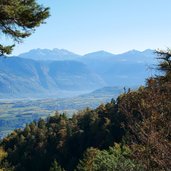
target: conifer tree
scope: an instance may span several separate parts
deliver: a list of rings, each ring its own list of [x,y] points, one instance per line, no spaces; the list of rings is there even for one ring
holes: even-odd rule
[[[162,71],[164,75],[163,77],[159,77],[161,78],[165,80],[165,81],[169,81],[170,83],[171,77],[171,49],[168,48],[167,50],[157,50],[156,52],[158,56],[158,58],[160,61],[158,65],[158,70]]]
[[[55,159],[49,171],[63,171],[65,170],[61,168],[61,167]]]
[[[36,2],[36,0],[0,0],[0,30],[1,34],[11,38],[14,43],[13,45],[7,45],[7,46],[0,43],[0,56],[11,53],[13,48],[15,45],[15,43],[21,43],[23,39],[31,35],[40,24],[44,23],[44,21],[49,15],[49,8],[46,8]]]

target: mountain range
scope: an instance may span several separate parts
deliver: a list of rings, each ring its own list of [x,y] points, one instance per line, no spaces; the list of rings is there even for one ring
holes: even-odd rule
[[[153,67],[156,63],[154,51],[149,49],[142,52],[135,50],[130,51],[120,54],[114,54],[103,51],[94,52],[82,56],[63,49],[55,49],[51,50],[47,49],[35,49],[15,57],[0,57],[0,98],[4,98],[49,97],[53,96],[57,97],[70,96],[83,93],[84,92],[89,92],[106,86],[133,87],[141,85],[145,83],[145,79],[154,73],[149,67]]]

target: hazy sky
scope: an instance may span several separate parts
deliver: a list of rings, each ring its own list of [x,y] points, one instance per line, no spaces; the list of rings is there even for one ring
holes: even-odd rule
[[[56,48],[61,48],[69,50],[79,54],[83,54],[94,51],[103,50],[115,53],[121,53],[132,49],[143,50],[149,48],[153,49],[171,47],[171,0],[39,0],[40,3],[50,7],[51,16],[45,25],[41,25],[32,36],[24,40],[24,44],[18,44],[14,51],[14,55],[36,48],[47,48],[51,49]]]

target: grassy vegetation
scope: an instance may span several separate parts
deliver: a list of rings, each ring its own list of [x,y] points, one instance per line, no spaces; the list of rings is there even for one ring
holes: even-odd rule
[[[76,97],[71,98],[51,99],[28,100],[11,100],[1,101],[0,104],[0,138],[2,138],[13,130],[17,128],[22,128],[24,127],[26,123],[30,123],[31,121],[36,120],[36,121],[40,118],[45,118],[50,115],[52,115],[57,111],[61,113],[66,113],[70,117],[74,113],[75,113],[79,110],[85,109],[86,107],[93,108],[93,109],[103,103],[109,102],[112,98],[116,98],[118,95],[122,90],[123,89],[115,89],[116,92],[112,93],[110,93],[105,90],[106,91],[96,91],[92,93]],[[114,89],[110,89],[111,92]]]

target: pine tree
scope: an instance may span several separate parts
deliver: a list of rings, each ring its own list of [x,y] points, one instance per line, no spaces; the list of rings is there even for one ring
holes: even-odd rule
[[[65,170],[61,168],[61,167],[55,159],[49,171],[63,171]]]
[[[160,61],[158,65],[158,69],[160,72],[161,70],[164,75],[159,77],[161,80],[165,81],[170,82],[171,78],[171,49],[168,48],[167,50],[157,50],[156,52],[158,56],[158,58]]]
[[[36,0],[0,0],[0,32],[5,35],[11,38],[12,39],[14,43],[21,43],[23,39],[29,36],[34,32],[36,27],[43,23],[45,19],[49,16],[49,8],[46,8],[36,2]],[[0,55],[10,54],[15,44],[6,46],[0,44]]]

